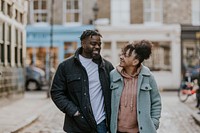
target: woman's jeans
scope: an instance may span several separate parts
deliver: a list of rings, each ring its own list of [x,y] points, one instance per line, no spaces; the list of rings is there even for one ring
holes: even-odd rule
[[[107,133],[107,131],[106,120],[103,120],[102,122],[97,125],[97,132],[100,133]]]

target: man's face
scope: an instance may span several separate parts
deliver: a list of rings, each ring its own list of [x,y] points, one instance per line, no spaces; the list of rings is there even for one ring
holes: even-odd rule
[[[100,56],[101,44],[101,40],[100,36],[94,36],[96,35],[89,37],[82,41],[82,49],[83,47],[82,55],[87,58],[89,58],[98,59]]]

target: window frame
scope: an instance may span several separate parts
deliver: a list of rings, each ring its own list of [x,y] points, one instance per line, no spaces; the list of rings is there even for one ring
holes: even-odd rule
[[[145,0],[143,0],[143,23],[146,24],[159,24],[163,23],[163,0],[159,0],[160,2],[160,9],[156,9],[156,4],[155,6],[156,0],[150,0],[149,3],[150,1],[150,5],[149,7],[151,8],[146,8],[145,4],[149,4],[145,2],[147,1]],[[150,16],[150,20],[146,20],[145,16],[146,16],[147,13],[147,17],[149,12]],[[158,13],[159,15],[160,20],[156,20],[157,17],[159,17],[155,14]]]
[[[4,64],[5,60],[4,50],[5,52],[4,45],[4,34],[1,34],[2,37],[0,39],[0,65]],[[5,29],[4,25],[5,26],[3,22],[1,23],[0,21],[0,27],[1,25],[0,32],[3,33],[4,33],[4,27]]]
[[[152,50],[152,54],[149,59],[144,61],[144,64],[149,67],[152,71],[172,71],[172,46],[171,42],[167,41],[152,41],[153,45],[154,43],[154,48]]]
[[[6,30],[7,35],[6,33],[5,45],[6,49],[6,55],[7,63],[10,67],[12,60],[12,52],[11,51],[12,47],[11,43],[12,39],[12,25],[7,23],[5,26]]]
[[[30,1],[30,14],[31,18],[30,16],[30,21],[33,25],[33,23],[50,23],[50,15],[48,9],[49,11],[49,3],[48,5],[49,1],[47,0],[32,0],[34,1]],[[42,9],[42,2],[45,1],[46,1],[46,9]],[[34,9],[34,2],[37,1],[38,3],[38,9]],[[39,17],[39,21],[37,22],[35,19],[35,14],[40,14],[38,15]],[[42,18],[42,14],[46,14],[46,21],[43,21]]]
[[[63,24],[68,25],[81,25],[82,23],[82,0],[68,0],[64,0],[63,3]],[[66,15],[68,12],[73,14],[72,18],[71,16],[71,21],[69,22],[67,22],[66,17]],[[79,15],[79,22],[75,22],[75,13],[78,13]],[[75,9],[73,5],[73,3],[76,1],[78,1],[78,9]],[[67,4],[66,6],[67,2],[68,1],[70,1],[70,6],[71,4],[72,9],[67,9]]]
[[[130,15],[131,15],[130,12],[130,0],[111,0],[111,24],[114,25],[123,25],[121,24],[129,25],[131,21],[130,18],[131,20]],[[122,6],[123,5],[125,6]]]

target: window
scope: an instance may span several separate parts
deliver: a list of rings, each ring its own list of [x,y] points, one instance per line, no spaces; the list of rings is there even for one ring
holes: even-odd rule
[[[199,65],[199,47],[198,49],[199,45],[198,40],[184,40],[182,41],[183,47],[183,63],[185,68],[189,67],[193,67],[197,65],[198,63]]]
[[[148,66],[152,71],[171,71],[171,50],[170,43],[168,42],[152,42],[154,45],[152,52],[152,53],[151,57],[147,60],[144,61],[144,64]]]
[[[15,10],[15,20],[18,21],[18,12],[19,11]]]
[[[6,45],[7,49],[7,60],[10,65],[11,61],[11,25],[7,25],[7,31],[6,29],[7,33],[7,41],[6,43],[7,47]]]
[[[4,41],[3,40],[3,34],[4,32],[3,27],[3,23],[0,22],[0,34],[1,32],[0,37],[0,42]]]
[[[1,10],[5,15],[5,11],[4,4],[5,6],[5,1],[1,1]]]
[[[52,68],[56,68],[58,64],[58,47],[54,47],[50,49],[45,47],[37,47],[35,48],[31,47],[27,47],[26,54],[26,64],[30,64],[32,60],[33,62],[34,60],[35,65],[40,68],[44,70],[46,69],[46,71],[51,63]],[[22,56],[22,49],[20,49],[20,62],[23,63]],[[49,57],[51,53],[51,58],[49,58]]]
[[[30,9],[31,15],[32,17],[33,15],[33,19],[30,21],[33,23],[44,22],[48,22],[48,12],[47,8],[48,10],[47,4],[47,0],[34,0],[32,1],[31,2],[31,6],[30,4],[31,11]]]
[[[15,64],[19,63],[18,62],[18,49],[16,45],[15,47]]]
[[[74,54],[74,53],[77,48],[77,42],[65,42],[64,45],[64,58],[67,58]]]
[[[112,59],[111,46],[111,42],[103,42],[102,49],[102,56],[109,61],[113,60]]]
[[[23,51],[21,47],[20,50],[20,64],[23,65]]]
[[[64,23],[69,24],[80,24],[81,22],[81,7],[82,3],[81,5],[82,0],[65,0],[63,6],[64,4],[64,14],[63,19],[64,17]]]
[[[200,0],[192,0],[192,24],[195,25],[200,25]]]
[[[11,16],[11,11],[12,13],[11,6],[12,5],[7,4],[7,14],[10,18]]]
[[[17,45],[18,43],[18,31],[19,30],[15,29],[15,41]]]
[[[126,24],[126,25],[130,24],[130,0],[111,0],[111,24],[114,25],[119,25],[124,24],[122,25]]]
[[[3,63],[4,63],[4,47],[3,43],[0,43],[0,64]]]
[[[19,56],[18,47],[18,30],[19,29],[15,28],[15,39],[14,50],[15,54],[14,52],[15,58],[14,56],[15,60],[15,64],[17,65],[18,61],[18,54]]]
[[[7,45],[7,59],[8,63],[11,63],[11,45]]]
[[[4,24],[2,23],[0,23],[0,33],[3,33],[1,34],[0,35],[0,64],[3,63],[4,63],[4,35],[3,37],[4,33],[3,35],[4,31]]]
[[[144,23],[162,23],[163,19],[163,8],[162,4],[163,4],[162,0],[143,0],[144,4]]]
[[[23,32],[21,32],[21,38],[20,42],[21,40],[20,45],[23,46],[23,40],[24,36],[23,38]]]
[[[23,19],[23,15],[24,14],[20,13],[20,22],[23,23],[24,22]]]
[[[26,64],[30,64],[32,60],[33,62],[34,60],[34,56],[35,52],[33,48],[29,47],[27,47],[26,50]]]

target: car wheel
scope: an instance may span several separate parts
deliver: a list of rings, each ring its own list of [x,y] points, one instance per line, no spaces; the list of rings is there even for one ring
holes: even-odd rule
[[[35,90],[39,90],[39,84],[35,81],[31,80],[27,82],[26,86],[26,90],[31,90],[31,91]]]

